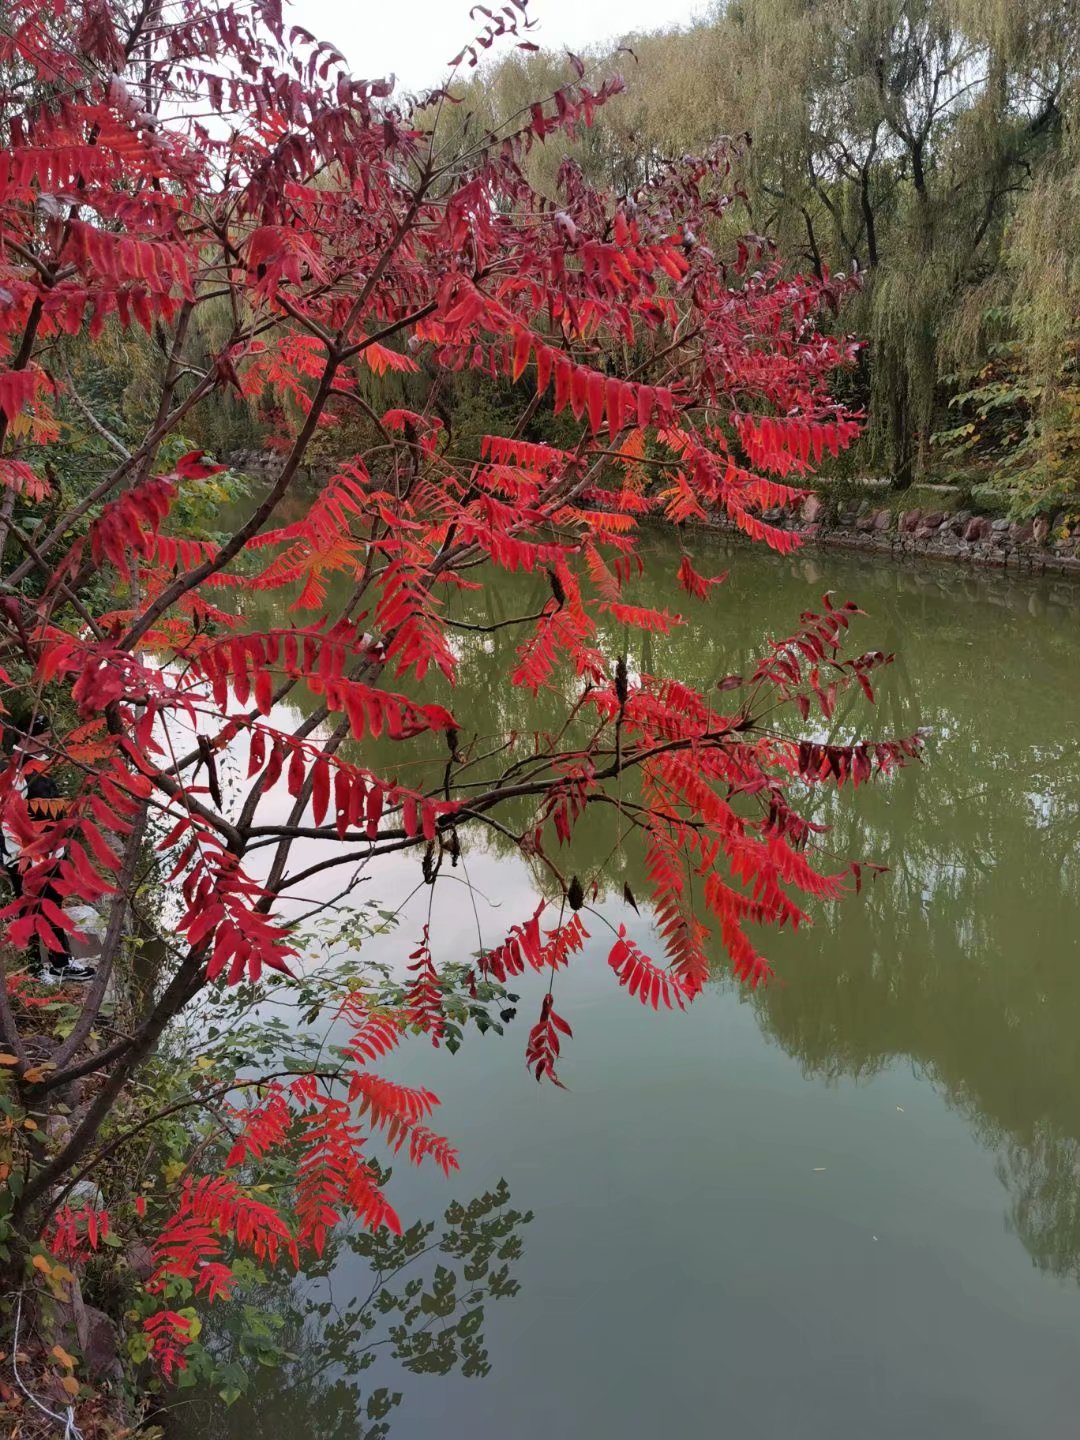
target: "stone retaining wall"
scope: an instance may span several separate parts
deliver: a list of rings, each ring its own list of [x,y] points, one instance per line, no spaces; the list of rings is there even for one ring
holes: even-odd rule
[[[236,450],[225,457],[229,465],[237,471],[261,480],[273,480],[283,463],[283,457],[272,452],[256,450]],[[298,473],[301,480],[324,481],[336,473],[338,466],[332,461],[317,460],[307,462],[300,467]]]
[[[894,512],[865,500],[830,516],[825,502],[816,495],[808,497],[797,516],[779,510],[767,512],[762,518],[770,523],[798,531],[808,542],[898,556],[910,555],[964,561],[972,565],[1037,573],[1080,574],[1080,533],[1060,538],[1064,516],[1049,522],[1043,517],[1023,523],[977,515],[969,511],[948,512],[916,509]]]

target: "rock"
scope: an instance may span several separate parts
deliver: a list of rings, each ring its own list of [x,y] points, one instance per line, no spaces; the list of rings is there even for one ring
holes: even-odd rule
[[[958,533],[963,531],[972,517],[972,512],[969,510],[959,510],[950,518],[950,524]]]
[[[921,517],[921,512],[917,509],[903,512],[900,517],[899,526],[900,530],[905,533],[911,533],[916,529]]]
[[[88,1180],[81,1180],[72,1186],[67,1202],[75,1209],[79,1209],[85,1206],[98,1210],[104,1208],[104,1199],[102,1191],[98,1185]]]
[[[869,512],[871,508],[871,504],[869,500],[864,498],[858,505],[856,514],[857,518],[861,518]]]
[[[65,1348],[78,1350],[86,1373],[92,1378],[120,1378],[118,1339],[114,1325],[106,1312],[84,1303],[77,1279],[71,1286],[68,1299],[56,1302],[52,1312],[52,1333],[58,1333]]]
[[[945,520],[945,516],[943,512],[930,512],[923,516],[921,524],[932,531],[940,527]]]
[[[1023,545],[1030,544],[1033,539],[1033,523],[1030,521],[1022,523],[1015,523],[1010,527],[1009,536],[1011,543],[1015,545]]]
[[[970,543],[974,543],[986,537],[990,531],[990,525],[986,517],[975,516],[968,520],[963,531],[963,539]]]
[[[924,524],[920,524],[913,533],[913,538],[917,541],[924,541],[934,536],[937,532],[937,528],[928,526]]]
[[[132,1241],[125,1248],[125,1258],[129,1267],[134,1275],[141,1281],[148,1280],[156,1268],[154,1258],[150,1247],[139,1241]]]
[[[875,515],[868,513],[858,516],[856,523],[856,530],[860,532],[868,532],[874,528]]]
[[[96,1377],[116,1376],[119,1372],[119,1355],[116,1331],[109,1317],[101,1310],[87,1305],[85,1312],[87,1331],[85,1343],[80,1335],[81,1358],[89,1374]]]
[[[810,495],[803,503],[800,513],[802,521],[808,525],[816,524],[822,519],[825,507],[820,497],[816,495]]]
[[[999,536],[1002,535],[1010,529],[1010,520],[1003,518],[992,520],[991,529],[994,534]]]
[[[1045,545],[1050,531],[1050,523],[1046,516],[1040,515],[1034,519],[1032,526],[1032,537],[1035,543],[1041,547]]]
[[[883,509],[876,512],[873,518],[873,529],[878,532],[883,532],[888,530],[891,526],[892,520],[892,516],[890,511]]]

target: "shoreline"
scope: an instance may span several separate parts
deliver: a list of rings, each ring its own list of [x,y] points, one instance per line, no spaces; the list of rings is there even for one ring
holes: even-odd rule
[[[867,498],[841,505],[818,492],[811,492],[797,512],[777,508],[764,512],[760,518],[772,526],[798,535],[804,546],[848,551],[881,558],[947,561],[981,569],[1028,575],[1047,575],[1080,579],[1080,531],[1061,539],[1064,516],[1056,516],[1052,524],[1043,517],[1021,523],[964,510],[950,511],[914,507],[903,510],[885,507]],[[273,461],[261,452],[240,450],[228,457],[229,464],[258,479]],[[743,532],[725,517],[711,515],[689,524],[720,534],[741,538]],[[327,461],[306,467],[311,479],[323,479],[334,473],[334,463]],[[646,517],[661,524],[660,517]]]
[[[824,502],[816,495],[809,496],[798,515],[772,510],[760,517],[769,524],[800,537],[804,548],[837,549],[894,560],[925,560],[954,562],[976,569],[1002,571],[1015,575],[1046,575],[1080,580],[1080,535],[1050,540],[1051,528],[1047,522],[1014,522],[977,515],[969,511],[948,512],[914,509],[897,512],[863,503],[858,509],[845,511],[830,522]],[[711,518],[698,522],[703,528],[727,535],[742,535],[738,527],[726,519]]]

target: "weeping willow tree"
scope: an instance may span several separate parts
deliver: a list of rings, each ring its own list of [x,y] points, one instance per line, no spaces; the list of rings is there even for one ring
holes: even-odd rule
[[[870,420],[859,464],[890,475],[899,489],[930,473],[989,473],[1010,488],[1019,512],[1066,507],[1080,487],[1080,140],[1080,7],[1075,0],[720,0],[699,21],[683,29],[628,36],[621,45],[580,57],[594,87],[621,72],[626,89],[573,145],[558,133],[535,145],[525,161],[531,183],[557,203],[562,166],[570,160],[589,180],[630,196],[670,159],[707,150],[722,137],[749,133],[753,141],[738,167],[746,206],[716,225],[767,233],[795,269],[861,271],[862,289],[837,322],[867,341],[847,402],[866,408]],[[572,79],[572,62],[559,53],[516,54],[454,87],[456,102],[440,104],[438,129],[450,149]],[[121,340],[112,345],[69,348],[63,360],[99,415],[107,388],[117,437],[146,425],[139,411],[166,356],[153,336]],[[226,400],[190,439],[218,453],[259,443],[259,405]],[[439,391],[440,416],[463,445],[491,426],[465,379]],[[220,346],[209,311],[203,349],[208,362]],[[327,432],[323,445],[343,451],[356,436]],[[391,384],[408,399],[407,377],[386,377]],[[533,428],[555,422],[541,411]]]
[[[1018,215],[1011,237],[1010,266],[1015,282],[1009,311],[1016,343],[1013,352],[1018,368],[1033,390],[1031,417],[1025,430],[1019,482],[1021,500],[1027,510],[1048,510],[1063,502],[1074,504],[1080,488],[1080,145],[1073,131],[1066,154],[1033,187]]]
[[[777,238],[781,253],[816,271],[859,268],[864,282],[860,301],[844,313],[843,324],[865,335],[869,346],[858,384],[870,417],[866,462],[886,469],[903,488],[931,465],[930,440],[962,348],[969,365],[985,360],[994,314],[1009,312],[1012,337],[1044,377],[1069,345],[1067,295],[1061,272],[1075,262],[1076,174],[1065,155],[1075,108],[1080,9],[1073,0],[727,0],[686,30],[627,38],[618,51],[584,57],[603,76],[618,68],[627,76],[627,93],[604,111],[573,157],[589,178],[632,192],[668,157],[703,150],[719,136],[748,131],[754,140],[743,172],[750,225]],[[543,84],[558,85],[560,57],[542,55],[511,60],[475,86],[469,115],[474,121],[494,98],[502,111]],[[554,139],[531,156],[532,179],[554,195],[566,146]],[[1055,236],[1041,217],[1054,215]]]
[[[958,309],[946,343],[957,367],[958,388],[951,402],[958,415],[943,435],[949,452],[976,464],[993,465],[996,485],[1007,488],[1017,515],[1063,515],[1074,530],[1080,518],[1080,143],[1074,129],[1068,129],[1059,148],[1019,200],[1005,238],[1002,266]]]

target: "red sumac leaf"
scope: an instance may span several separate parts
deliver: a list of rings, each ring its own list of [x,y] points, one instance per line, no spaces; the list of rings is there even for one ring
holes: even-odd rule
[[[329,762],[324,754],[319,754],[312,769],[312,807],[314,823],[321,826],[329,807],[330,789]]]
[[[589,372],[587,376],[587,396],[589,421],[590,427],[594,434],[600,429],[603,421],[607,388],[604,376],[597,372]]]

